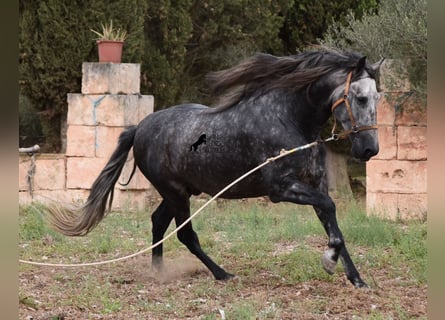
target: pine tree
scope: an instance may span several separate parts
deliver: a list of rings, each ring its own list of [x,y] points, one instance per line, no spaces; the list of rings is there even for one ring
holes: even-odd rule
[[[161,109],[169,106],[177,102],[181,94],[180,88],[181,76],[184,71],[185,65],[186,44],[190,37],[192,28],[192,23],[189,13],[191,0],[172,2],[169,0],[149,1],[146,16],[144,30],[144,45],[145,53],[142,64],[142,81],[141,85],[143,92],[155,95],[155,105],[156,109]]]

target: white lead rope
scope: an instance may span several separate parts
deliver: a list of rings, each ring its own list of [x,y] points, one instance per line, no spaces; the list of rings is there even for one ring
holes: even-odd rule
[[[288,150],[281,150],[280,154],[274,157],[269,158],[265,161],[241,176],[229,184],[211,198],[179,226],[162,239],[149,247],[127,256],[109,260],[86,263],[71,264],[55,263],[47,263],[30,261],[19,259],[19,262],[32,265],[56,267],[75,267],[94,266],[108,264],[128,259],[144,253],[152,249],[161,244],[172,236],[181,229],[212,202],[237,183],[268,164],[293,153],[299,151],[313,147],[321,143],[336,140],[336,137],[331,137],[324,140],[316,141]]]

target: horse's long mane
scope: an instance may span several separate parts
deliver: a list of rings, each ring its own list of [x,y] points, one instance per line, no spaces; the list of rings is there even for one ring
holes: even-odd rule
[[[275,89],[285,89],[298,91],[306,87],[316,80],[330,72],[335,70],[342,69],[349,71],[356,67],[358,61],[362,56],[356,53],[350,52],[341,52],[323,49],[324,50],[305,52],[296,55],[279,57],[268,54],[259,53],[228,69],[211,73],[206,78],[213,96],[220,99],[216,106],[215,111],[221,111],[230,108],[244,99],[252,97],[256,97]]]

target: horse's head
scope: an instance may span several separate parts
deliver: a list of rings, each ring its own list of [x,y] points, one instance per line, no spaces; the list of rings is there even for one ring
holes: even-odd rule
[[[335,119],[341,123],[346,134],[348,134],[352,143],[352,147],[351,151],[353,156],[361,160],[366,161],[378,153],[379,149],[378,139],[376,127],[376,107],[381,95],[377,91],[374,75],[380,66],[381,61],[373,65],[366,65],[366,57],[362,57],[358,62],[356,69],[348,74],[343,83],[334,90],[332,96],[332,112]]]

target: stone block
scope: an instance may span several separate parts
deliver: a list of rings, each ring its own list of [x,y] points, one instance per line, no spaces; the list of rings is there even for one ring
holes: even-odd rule
[[[109,158],[117,146],[118,142],[119,135],[124,131],[124,127],[114,127],[96,126],[96,135],[95,139],[96,143],[95,142],[96,147],[95,156],[102,158]]]
[[[60,205],[64,206],[73,204],[80,205],[84,203],[88,196],[89,192],[88,190],[71,190],[36,190],[33,194],[32,199],[28,192],[19,192],[19,205],[27,205],[38,202],[38,203],[47,204],[56,202]]]
[[[427,126],[427,111],[426,106],[421,100],[412,96],[404,100],[404,98],[400,98],[398,102],[399,106],[396,112],[396,125],[415,126]]]
[[[66,154],[67,156],[86,157],[95,157],[95,144],[96,136],[95,127],[91,126],[75,125],[69,125],[67,129],[67,141]]]
[[[124,126],[137,125],[139,122],[139,112],[138,108],[139,97],[136,95],[107,95],[103,100],[96,108],[96,122],[98,125],[113,126]]]
[[[366,198],[366,209],[368,215],[376,215],[393,220],[397,218],[398,210],[398,193],[387,193],[375,192],[367,191]]]
[[[380,100],[378,105],[377,108],[377,124],[380,125],[386,125],[390,126],[394,125],[395,121],[395,109],[393,104],[392,103],[391,97],[385,96],[383,96]]]
[[[44,154],[36,157],[35,168],[35,172],[33,178],[33,190],[63,190],[65,187],[65,157],[62,155],[58,155]]]
[[[69,93],[67,96],[68,107],[67,120],[67,125],[88,125],[90,126],[95,125],[95,113],[93,106],[98,104],[106,97],[103,95],[88,95]]]
[[[401,126],[397,127],[398,137],[398,151],[397,158],[401,160],[427,160],[427,127]]]
[[[389,160],[371,160],[367,162],[366,170],[367,174],[367,191],[375,192],[400,193],[427,193],[427,161],[411,161]]]
[[[133,169],[134,161],[132,154],[132,151],[130,151],[130,154],[118,180],[119,183],[116,184],[116,188],[124,190],[146,190],[152,188],[151,184],[149,182],[141,172],[137,167],[135,173],[130,182],[127,186],[123,186],[119,184],[125,184],[128,182],[131,173]]]
[[[145,118],[145,117],[154,112],[154,97],[151,95],[141,95],[137,97],[139,97],[138,106],[138,123]]]
[[[20,155],[19,158],[19,191],[28,191],[29,187],[28,184],[27,176],[28,172],[31,168],[31,159],[29,156],[25,155]]]
[[[64,155],[54,154],[37,154],[35,158],[35,169],[32,175],[32,189],[34,193],[37,190],[57,190],[65,188],[65,159]],[[29,187],[27,177],[28,173],[31,169],[31,158],[22,154],[19,158],[19,191],[29,191]]]
[[[398,208],[400,217],[404,219],[425,219],[427,212],[427,199],[428,197],[426,193],[421,193],[417,194],[398,194]]]
[[[404,219],[425,219],[427,211],[427,193],[411,194],[387,193],[383,193],[367,192],[366,205],[368,215],[372,214],[376,214],[385,218],[394,220],[399,218]]]
[[[68,108],[67,125],[87,125],[91,126],[95,125],[114,126],[118,126],[123,127],[133,125],[137,125],[142,118],[153,111],[153,96],[127,95],[94,95],[68,94]]]
[[[392,126],[379,126],[378,130],[379,148],[379,153],[372,159],[397,159],[397,130],[394,130]]]
[[[67,189],[90,189],[93,183],[100,173],[105,166],[107,159],[105,158],[90,158],[68,157],[67,160],[67,170],[66,174],[67,178]]]
[[[127,190],[123,190],[115,189],[112,206],[112,210],[122,210],[129,211],[142,210],[148,207],[149,201],[149,195],[146,191],[130,190],[132,191]]]
[[[140,64],[122,63],[117,64],[113,63],[88,63],[86,62],[82,64],[82,85],[81,92],[84,94],[136,94],[140,92]]]

